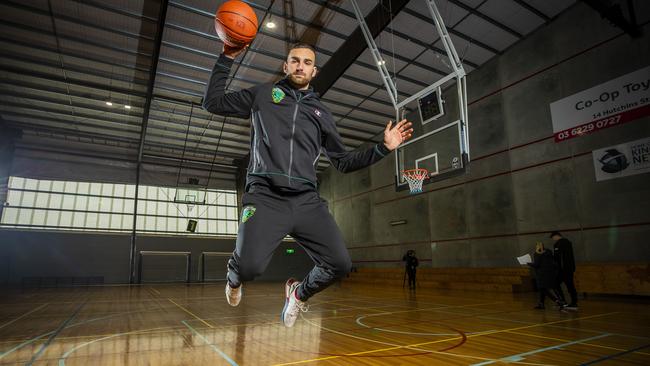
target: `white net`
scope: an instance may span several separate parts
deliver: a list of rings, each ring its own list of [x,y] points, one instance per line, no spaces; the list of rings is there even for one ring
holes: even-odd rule
[[[424,179],[426,179],[428,175],[427,169],[414,169],[412,170],[407,170],[403,172],[403,178],[407,181],[409,185],[410,191],[413,194],[422,192],[422,187]]]

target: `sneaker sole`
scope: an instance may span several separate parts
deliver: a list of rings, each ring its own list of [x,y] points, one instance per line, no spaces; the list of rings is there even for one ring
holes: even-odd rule
[[[289,300],[290,291],[291,287],[296,280],[292,278],[290,278],[285,284],[285,304],[281,313],[281,320],[282,324],[286,326],[284,319],[284,315],[288,306]]]

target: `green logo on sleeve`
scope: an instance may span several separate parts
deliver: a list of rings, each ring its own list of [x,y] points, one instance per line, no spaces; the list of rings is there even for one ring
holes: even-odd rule
[[[285,93],[279,88],[276,87],[272,89],[272,98],[274,103],[276,103],[276,104],[281,102],[285,96]]]
[[[243,224],[255,214],[256,208],[253,206],[245,206],[243,210],[241,220]]]

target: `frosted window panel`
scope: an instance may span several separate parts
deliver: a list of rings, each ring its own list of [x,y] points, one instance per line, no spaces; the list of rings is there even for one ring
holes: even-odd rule
[[[158,195],[158,191],[159,189],[157,187],[147,186],[147,195],[146,197],[150,199],[157,199]]]
[[[207,217],[210,218],[216,218],[217,216],[217,206],[209,206],[208,210],[207,211]]]
[[[18,209],[11,207],[6,207],[3,209],[2,218],[2,223],[5,224],[14,224],[18,221],[17,220]]]
[[[96,213],[88,213],[85,222],[85,227],[92,228],[97,228],[98,222],[98,214]]]
[[[72,212],[61,211],[60,214],[60,223],[59,225],[63,227],[68,227],[72,226]]]
[[[24,188],[24,189],[35,190],[37,189],[37,180],[33,179],[25,179]]]
[[[227,226],[226,222],[222,221],[218,221],[217,224],[217,233],[219,234],[223,234],[227,232]]]
[[[65,182],[65,187],[64,189],[66,193],[76,193],[77,191],[77,182]]]
[[[226,194],[227,198],[227,205],[231,206],[235,206],[236,204],[236,202],[235,195],[231,193],[227,193],[229,194]]]
[[[100,207],[99,205],[100,201],[100,198],[96,197],[89,197],[88,200],[88,211],[99,211]]]
[[[45,225],[46,219],[46,211],[44,210],[34,210],[32,218],[32,225],[36,225],[41,226]]]
[[[63,192],[64,190],[64,182],[62,181],[54,181],[52,182],[51,191],[56,192]]]
[[[178,219],[174,218],[167,218],[167,230],[170,231],[177,231],[177,225]]]
[[[221,206],[217,207],[217,216],[215,217],[222,219],[226,218],[226,208]]]
[[[146,209],[147,202],[145,201],[139,201],[138,204],[137,210],[138,215],[142,215],[145,213]]]
[[[133,226],[133,216],[131,215],[122,215],[124,216],[122,222],[122,229],[128,230],[132,230]]]
[[[20,204],[21,192],[17,191],[9,190],[8,193],[7,199],[7,203],[11,206],[19,206]]]
[[[216,203],[220,205],[226,205],[227,201],[226,195],[222,193],[218,193],[218,195]]]
[[[48,206],[48,199],[50,195],[50,193],[40,192],[36,194],[36,199],[34,207],[47,208]]]
[[[50,191],[51,189],[52,182],[48,180],[41,180],[40,182],[39,180],[38,190],[43,191]]]
[[[107,183],[103,183],[102,186],[102,196],[111,196],[112,194],[113,184]]]
[[[226,210],[227,215],[226,218],[229,219],[237,219],[237,216],[236,209],[231,207],[228,207]]]
[[[156,202],[152,202],[148,201],[147,203],[146,201],[146,213],[151,215],[152,214],[156,214]]]
[[[63,197],[63,201],[62,208],[65,209],[70,209],[70,210],[74,208],[74,199],[75,197],[70,195],[66,195],[64,196]]]
[[[135,196],[135,185],[127,185],[125,188],[125,196],[130,198],[134,198]]]
[[[19,211],[17,223],[23,225],[30,225],[32,210],[28,209],[20,209]]]
[[[208,234],[216,234],[217,232],[217,221],[215,220],[207,220],[208,228]]]
[[[137,227],[136,225],[137,230],[142,231],[144,228],[145,217],[143,216],[138,216],[137,219]]]
[[[79,182],[78,185],[78,189],[77,193],[88,194],[90,193],[90,183],[86,182]]]
[[[83,196],[77,196],[76,199],[75,206],[75,210],[80,211],[85,211],[87,206],[89,197]]]
[[[230,234],[236,234],[237,232],[237,223],[232,221],[228,221],[230,222],[227,222],[227,233]]]
[[[59,194],[51,194],[50,198],[49,207],[49,208],[53,208],[57,209],[61,208],[62,203],[63,195]]]
[[[32,192],[23,192],[23,196],[20,205],[24,207],[33,207],[35,202],[36,193]]]
[[[114,187],[114,196],[118,197],[122,197],[124,196],[125,186],[124,184],[115,184]]]
[[[98,228],[102,229],[110,227],[109,226],[109,224],[110,214],[102,214],[104,213],[100,214],[99,213]]]
[[[166,218],[162,217],[157,217],[156,220],[156,226],[155,230],[158,231],[165,231],[167,230],[166,225]]]
[[[122,219],[121,215],[118,215],[115,214],[111,215],[111,223],[110,225],[111,229],[121,229],[121,223]]]
[[[124,202],[124,200],[122,199],[113,199],[113,205],[112,212],[123,212]]]
[[[99,211],[106,212],[110,212],[111,208],[111,199],[106,197],[101,197],[100,200],[100,204]]]
[[[23,188],[25,180],[24,178],[18,177],[11,177],[11,179],[9,183],[9,187],[12,188],[20,189]]]
[[[99,196],[100,194],[101,196],[101,187],[102,187],[101,183],[91,183],[90,186],[90,194]]]
[[[134,200],[125,200],[124,205],[124,212],[129,213],[133,213],[134,205]]]
[[[61,215],[61,211],[47,211],[47,215],[45,221],[45,225],[50,226],[58,226],[59,224],[59,216]]]
[[[145,216],[145,230],[148,231],[155,231],[156,227],[156,222],[155,217],[147,216]]]

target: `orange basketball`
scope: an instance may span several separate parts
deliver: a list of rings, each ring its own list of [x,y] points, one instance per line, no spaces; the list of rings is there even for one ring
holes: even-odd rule
[[[240,48],[251,43],[254,39],[256,35],[258,26],[258,22],[256,14],[250,6],[242,1],[234,0],[230,0],[222,4],[218,9],[215,16],[215,29],[220,39],[227,45],[231,47]]]

